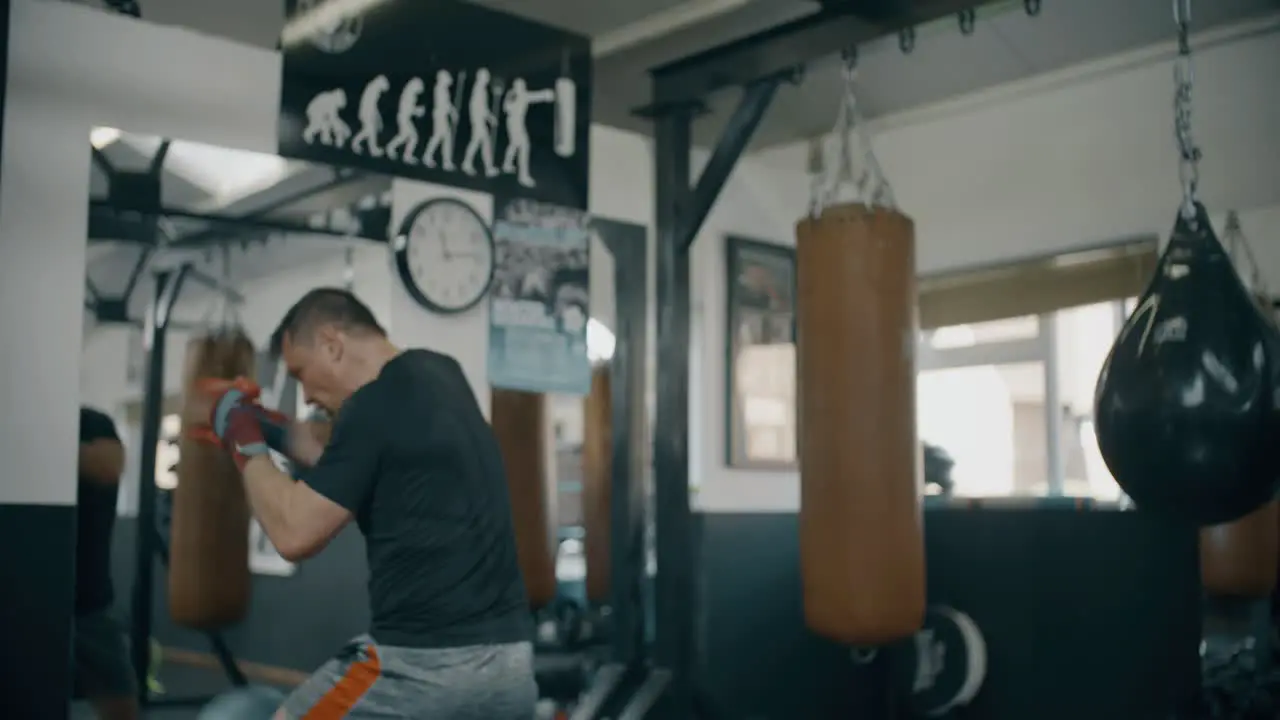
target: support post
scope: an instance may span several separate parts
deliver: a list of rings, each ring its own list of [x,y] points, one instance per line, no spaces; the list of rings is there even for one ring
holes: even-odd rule
[[[613,623],[613,661],[631,668],[640,666],[645,660],[645,616],[642,591],[646,572],[645,543],[645,461],[644,444],[647,440],[647,410],[646,406],[648,281],[647,239],[644,243],[611,243],[609,247],[614,260],[616,297],[616,344],[610,367],[612,420],[611,517],[611,579]]]
[[[147,350],[147,372],[142,416],[138,514],[135,544],[135,574],[132,592],[131,653],[140,702],[145,704],[149,697],[147,678],[151,662],[150,649],[153,610],[154,568],[158,537],[156,526],[156,466],[164,393],[165,357],[168,322],[190,266],[184,265],[177,270],[158,272],[155,276],[155,298],[148,312],[143,341]]]
[[[689,195],[692,109],[686,106],[669,109],[655,121],[657,370],[656,415],[653,435],[657,572],[655,580],[656,617],[655,662],[672,673],[667,690],[665,717],[685,718],[691,715],[693,695],[691,681],[693,667],[695,596],[689,478],[688,426],[690,343],[690,277],[689,249],[682,240],[687,231],[681,213]]]
[[[730,119],[696,185],[691,187],[692,124],[698,106],[691,104],[663,105],[655,115],[657,378],[653,448],[657,574],[655,579],[656,629],[654,660],[665,681],[658,686],[664,694],[663,717],[688,718],[694,711],[696,693],[691,680],[695,667],[697,596],[696,550],[689,487],[689,383],[691,328],[690,251],[697,234],[775,94],[777,87],[790,75],[777,73],[746,88],[742,101]],[[655,96],[660,95],[660,82],[655,79]]]
[[[783,74],[758,81],[744,88],[741,100],[723,129],[712,154],[689,195],[688,205],[682,223],[681,247],[690,247],[738,161],[754,134],[772,101],[779,86],[791,74]]]

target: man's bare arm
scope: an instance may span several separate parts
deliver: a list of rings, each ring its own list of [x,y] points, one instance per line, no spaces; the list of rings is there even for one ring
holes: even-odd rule
[[[311,467],[317,464],[332,433],[332,424],[326,421],[291,422],[288,433],[289,458],[304,467]]]
[[[315,491],[303,482],[297,482],[277,469],[267,456],[251,458],[244,468],[244,482],[253,513],[281,556],[292,562],[299,562],[316,554],[353,518],[353,514]]]
[[[119,441],[105,438],[99,438],[80,445],[78,457],[78,472],[80,477],[100,485],[117,485],[123,473],[125,462],[125,449]]]

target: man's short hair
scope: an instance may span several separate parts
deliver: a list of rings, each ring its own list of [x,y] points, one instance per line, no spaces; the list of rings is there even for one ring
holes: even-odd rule
[[[309,340],[318,327],[328,324],[335,325],[347,332],[366,332],[386,337],[386,333],[369,308],[350,291],[338,288],[318,288],[310,291],[289,309],[270,339],[270,353],[275,359],[280,357],[286,339],[295,342]]]

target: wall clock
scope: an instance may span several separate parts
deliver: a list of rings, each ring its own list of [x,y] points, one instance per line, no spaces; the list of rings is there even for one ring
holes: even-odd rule
[[[428,200],[416,206],[405,216],[393,241],[395,263],[401,280],[410,296],[427,310],[439,314],[457,314],[473,308],[485,296],[493,280],[496,263],[494,241],[490,228],[471,206],[455,198],[442,197]]]

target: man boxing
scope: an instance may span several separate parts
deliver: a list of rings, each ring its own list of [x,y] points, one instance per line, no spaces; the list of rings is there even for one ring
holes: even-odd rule
[[[119,485],[125,462],[125,452],[111,417],[83,406],[80,411],[80,443],[78,457],[75,614],[73,649],[75,697],[89,700],[101,720],[133,720],[138,717],[135,683],[122,628],[110,615],[113,598],[110,564],[112,535],[116,516]]]
[[[290,696],[275,718],[294,720],[304,717],[390,718],[484,718],[488,720],[525,720],[533,716],[537,693],[532,666],[532,623],[518,562],[501,450],[457,361],[428,350],[400,350],[391,343],[367,307],[348,291],[318,288],[305,295],[285,316],[272,338],[271,348],[299,382],[308,402],[318,405],[334,418],[331,438],[323,448],[299,426],[290,430],[289,454],[305,466],[305,480],[296,482],[273,465],[267,449],[285,437],[275,416],[255,405],[239,388],[224,389],[214,400],[209,424],[241,469],[252,511],[279,552],[293,562],[315,555],[353,518],[366,538],[372,627],[322,667]]]

